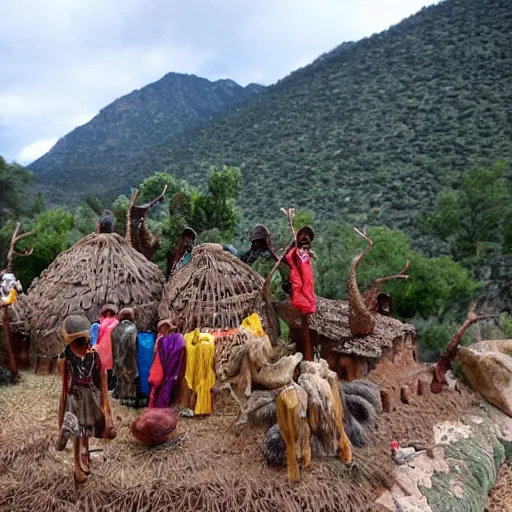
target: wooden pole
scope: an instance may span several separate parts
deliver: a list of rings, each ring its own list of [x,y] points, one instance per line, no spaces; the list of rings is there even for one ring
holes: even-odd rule
[[[14,377],[18,377],[18,368],[15,355],[12,346],[10,334],[10,328],[9,321],[8,308],[4,306],[3,308],[4,312],[3,317],[3,326],[5,341],[7,349],[10,369]]]
[[[309,320],[309,315],[302,315],[302,335],[304,347],[303,346],[304,354],[303,353],[305,361],[313,361],[313,356],[310,337]]]

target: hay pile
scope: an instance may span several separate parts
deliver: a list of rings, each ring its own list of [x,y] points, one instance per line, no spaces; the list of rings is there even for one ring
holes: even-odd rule
[[[37,357],[55,357],[63,347],[58,335],[58,329],[62,320],[69,314],[85,314],[91,322],[96,321],[99,310],[107,302],[119,307],[128,306],[135,309],[137,327],[143,331],[152,328],[156,318],[157,309],[164,283],[164,277],[160,269],[131,247],[118,234],[92,234],[85,237],[68,250],[60,254],[48,268],[33,283],[28,291],[29,310],[27,319],[33,350]]]
[[[260,295],[264,280],[259,274],[217,244],[203,244],[194,248],[190,262],[177,271],[166,285],[158,311],[160,319],[174,316],[179,318],[184,332],[203,327],[216,328],[237,328],[248,315],[255,311],[260,312],[262,307]],[[269,325],[272,321],[267,314],[260,314],[266,332],[272,331]]]
[[[57,376],[39,377],[23,372],[21,386],[0,389],[0,409],[4,418],[0,428],[0,511],[35,512],[106,511],[150,510],[154,512],[168,510],[193,511],[255,511],[298,512],[304,510],[332,512],[382,510],[371,506],[376,488],[391,485],[388,476],[392,467],[387,451],[378,446],[355,451],[356,468],[349,470],[337,459],[316,460],[311,469],[302,473],[302,481],[296,485],[288,482],[285,470],[272,468],[265,463],[262,450],[265,431],[235,424],[237,407],[217,405],[211,417],[181,419],[175,434],[176,443],[150,449],[135,440],[130,431],[130,423],[140,413],[113,401],[113,413],[119,436],[107,444],[94,439],[91,448],[104,447],[106,451],[92,454],[92,474],[84,486],[75,486],[72,477],[72,445],[64,452],[56,452],[53,446],[57,433],[57,413],[61,384]]]

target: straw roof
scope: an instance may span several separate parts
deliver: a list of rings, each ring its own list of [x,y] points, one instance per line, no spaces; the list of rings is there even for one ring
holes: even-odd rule
[[[160,269],[131,247],[119,235],[115,234],[92,234],[85,237],[68,250],[60,254],[48,268],[33,283],[28,291],[29,308],[28,319],[31,342],[35,350],[35,355],[41,357],[53,357],[62,351],[63,345],[58,334],[59,325],[64,318],[71,314],[85,314],[91,322],[96,321],[100,308],[108,302],[120,308],[128,306],[135,310],[137,327],[143,330],[152,328],[156,318],[157,309],[165,279]]]
[[[415,337],[416,333],[414,326],[403,323],[393,318],[376,314],[376,324],[374,332],[370,335],[358,338],[351,334],[349,326],[349,302],[326,299],[317,296],[316,301],[317,308],[315,313],[309,316],[309,327],[319,335],[335,345],[335,351],[341,354],[354,355],[372,358],[381,358],[383,350],[393,346],[393,340],[410,335]],[[291,305],[289,301],[273,302],[278,315],[291,327],[301,328],[301,320],[297,311]]]
[[[158,311],[159,318],[178,317],[185,332],[197,327],[224,328],[237,328],[245,317],[256,311],[262,312],[260,295],[263,284],[263,278],[250,267],[217,244],[201,244],[194,248],[190,262],[185,265],[172,275],[165,287]],[[263,322],[268,325],[268,316],[263,314]]]

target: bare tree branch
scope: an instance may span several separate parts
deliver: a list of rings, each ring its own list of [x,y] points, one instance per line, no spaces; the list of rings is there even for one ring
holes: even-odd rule
[[[13,256],[30,256],[33,252],[33,247],[25,251],[20,251],[22,252],[16,250],[16,244],[22,240],[26,238],[35,234],[35,231],[31,231],[18,235],[19,231],[21,227],[21,223],[17,222],[12,236],[7,257],[7,265],[5,269],[6,272],[12,272],[12,262]]]
[[[431,391],[434,393],[440,393],[447,386],[446,373],[451,367],[451,365],[456,356],[460,342],[467,329],[476,322],[486,319],[498,316],[494,314],[479,314],[475,313],[477,301],[473,301],[470,305],[466,319],[462,325],[458,330],[450,342],[447,348],[435,366],[433,378],[431,384]]]

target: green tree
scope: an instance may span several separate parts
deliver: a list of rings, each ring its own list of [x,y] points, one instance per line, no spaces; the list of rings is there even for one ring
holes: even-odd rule
[[[17,216],[30,210],[30,202],[28,205],[26,199],[28,194],[28,190],[33,180],[33,174],[16,163],[8,164],[0,155],[0,228],[10,216]]]
[[[436,236],[449,243],[452,255],[458,262],[481,256],[487,251],[494,248],[499,251],[509,248],[511,244],[512,220],[512,185],[507,176],[508,169],[506,165],[501,163],[489,168],[475,167],[465,172],[458,187],[454,189],[444,190],[438,196],[434,214],[427,219],[427,229],[432,235]]]
[[[152,200],[160,195],[165,185],[167,185],[166,198],[171,197],[181,189],[180,185],[176,179],[171,175],[165,172],[157,172],[143,181],[140,185],[137,199],[141,204]]]
[[[410,260],[411,265],[407,273],[410,277],[407,281],[399,280],[389,282],[382,288],[392,296],[394,313],[401,319],[410,319],[416,316],[427,318],[434,316],[442,319],[446,312],[455,308],[464,311],[468,301],[475,297],[482,286],[473,280],[469,271],[447,257],[427,258],[412,250],[406,234],[383,227],[368,228],[368,235],[375,244],[358,267],[357,278],[361,292],[376,278],[395,274],[404,267],[406,260]],[[343,299],[347,297],[346,285],[352,258],[366,247],[366,242],[357,235],[350,226],[338,223],[331,223],[319,232],[313,245],[318,257],[315,263],[316,290],[319,295],[329,298]]]

